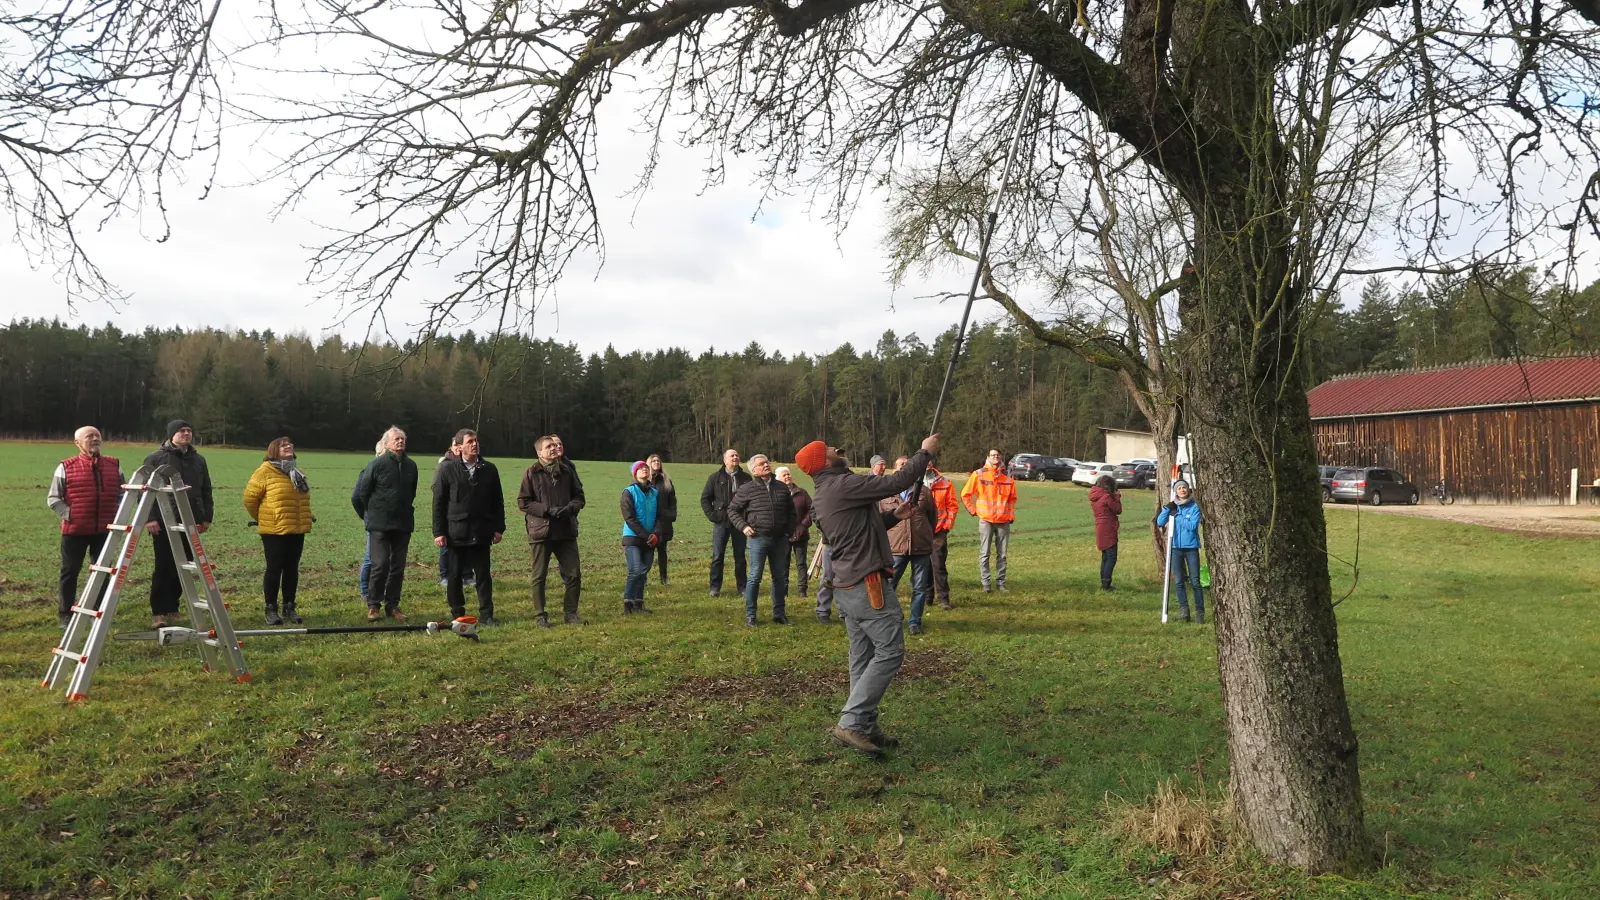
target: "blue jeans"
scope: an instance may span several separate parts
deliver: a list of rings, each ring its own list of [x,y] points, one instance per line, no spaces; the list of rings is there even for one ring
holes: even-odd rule
[[[1199,615],[1204,615],[1204,601],[1200,578],[1200,552],[1198,548],[1176,548],[1172,550],[1171,564],[1172,576],[1175,581],[1178,605],[1181,613],[1187,615],[1189,606],[1185,587],[1192,584],[1195,612]]]
[[[910,611],[909,625],[920,626],[926,605],[932,598],[932,561],[930,555],[894,556],[894,582],[897,592],[904,572],[909,565],[912,574],[911,585],[912,600]]]
[[[749,577],[745,585],[746,617],[750,618],[756,615],[757,603],[764,565],[771,569],[773,617],[784,616],[788,576],[790,546],[786,536],[771,537],[758,535],[747,539],[749,566]]]
[[[371,559],[371,533],[367,532],[365,551],[359,572],[359,588],[361,596],[364,600],[368,598],[369,593],[370,575],[372,566]]]
[[[1109,586],[1112,582],[1114,570],[1118,559],[1118,545],[1114,545],[1101,551],[1100,579],[1103,586]]]
[[[438,567],[441,581],[447,581],[449,573],[448,554],[449,552],[447,547],[439,547]]]
[[[624,547],[627,569],[627,574],[624,589],[623,600],[643,602],[645,598],[645,588],[654,558],[655,547],[627,545]]]

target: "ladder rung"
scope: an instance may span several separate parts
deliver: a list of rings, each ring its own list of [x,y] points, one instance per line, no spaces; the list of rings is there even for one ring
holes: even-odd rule
[[[170,531],[180,533],[187,533],[188,530],[186,526],[180,525],[169,525],[164,527]]]
[[[190,486],[186,484],[181,487],[173,487],[170,485],[165,485],[155,489],[159,491],[170,493],[175,493],[188,490]]]
[[[56,647],[51,649],[54,654],[79,663],[87,662],[88,656],[77,652],[69,651],[61,647]]]
[[[93,572],[99,572],[109,574],[117,574],[118,568],[114,566],[104,566],[97,564],[90,564],[89,568]]]
[[[114,531],[127,532],[134,530],[132,526],[118,523],[111,523],[106,526],[108,530]]]
[[[121,486],[123,491],[145,491],[149,489],[148,484],[124,484]]]
[[[187,571],[199,573],[199,568],[197,563],[186,562],[179,565],[178,567]]]
[[[71,611],[78,614],[95,618],[102,618],[103,614],[100,610],[82,607],[75,605],[71,607]]]
[[[208,612],[211,608],[207,601],[199,600],[191,602],[191,606],[196,609],[207,610]]]

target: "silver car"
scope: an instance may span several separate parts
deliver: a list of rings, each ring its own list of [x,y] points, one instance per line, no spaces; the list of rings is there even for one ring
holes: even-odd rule
[[[1385,502],[1402,503],[1414,505],[1420,502],[1420,493],[1416,486],[1395,470],[1378,467],[1361,468],[1341,468],[1333,477],[1329,489],[1332,499],[1337,502],[1367,502],[1376,507]]]

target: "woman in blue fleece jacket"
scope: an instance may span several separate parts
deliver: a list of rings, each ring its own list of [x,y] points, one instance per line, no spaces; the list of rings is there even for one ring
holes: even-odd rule
[[[1179,615],[1184,622],[1191,621],[1186,586],[1193,586],[1195,621],[1204,625],[1204,599],[1200,579],[1200,527],[1202,523],[1202,513],[1187,482],[1180,479],[1174,483],[1174,499],[1161,510],[1155,520],[1157,527],[1165,527],[1170,519],[1174,522],[1169,549],[1171,556],[1171,572],[1176,584]]]

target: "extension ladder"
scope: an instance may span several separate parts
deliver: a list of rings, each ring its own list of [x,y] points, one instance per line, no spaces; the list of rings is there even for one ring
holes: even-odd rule
[[[219,652],[236,682],[249,681],[251,677],[194,520],[193,511],[180,472],[173,466],[142,466],[125,485],[114,521],[106,527],[111,532],[91,570],[59,645],[52,650],[53,658],[41,686],[56,688],[69,665],[75,666],[67,690],[68,701],[83,701],[110,633],[117,604],[145,525],[157,517],[170,546],[193,630],[208,636],[197,642],[205,672],[216,669]]]

